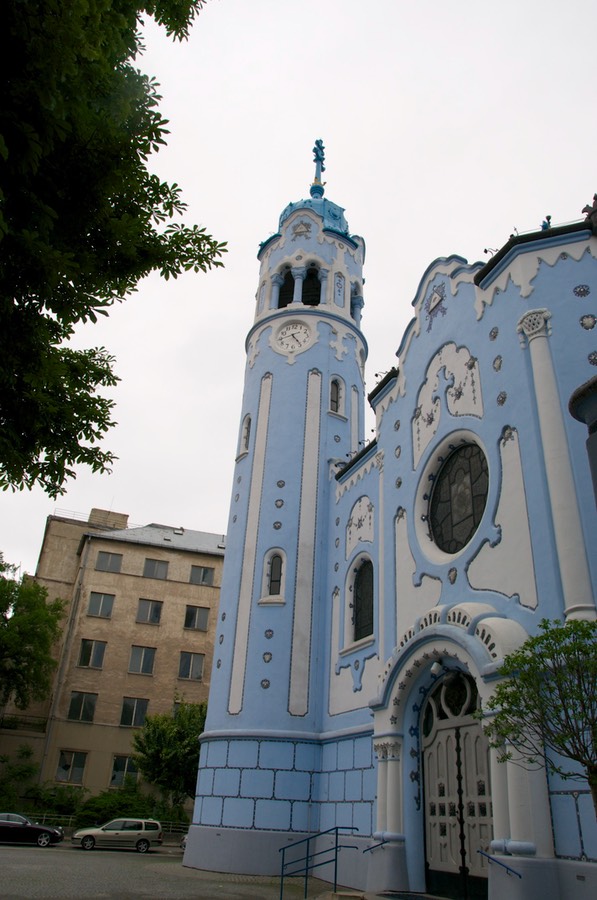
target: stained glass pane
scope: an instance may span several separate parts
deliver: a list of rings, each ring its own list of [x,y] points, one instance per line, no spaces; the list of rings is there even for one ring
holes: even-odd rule
[[[437,475],[430,503],[429,518],[433,538],[440,549],[447,553],[457,553],[469,542],[479,525],[486,506],[489,482],[487,461],[481,449],[475,443],[458,447],[447,459]]]

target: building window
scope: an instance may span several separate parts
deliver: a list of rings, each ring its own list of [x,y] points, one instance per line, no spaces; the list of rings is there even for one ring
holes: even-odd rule
[[[268,591],[269,595],[279,596],[281,592],[282,579],[283,563],[282,558],[279,554],[275,554],[270,558],[269,571],[269,589]]]
[[[209,609],[195,606],[187,605],[185,615],[184,628],[202,631],[208,631],[208,621]]]
[[[214,569],[215,568],[195,565],[191,565],[190,583],[200,585],[213,586],[214,576]]]
[[[74,691],[71,694],[70,703],[67,718],[74,721],[93,722],[94,714],[98,694]]]
[[[285,308],[292,303],[294,294],[294,278],[291,271],[289,269],[284,276],[284,280],[280,288],[278,307],[280,309]]]
[[[133,645],[131,649],[129,668],[130,673],[150,675],[153,674],[153,670],[156,648]]]
[[[74,784],[82,784],[83,780],[83,774],[87,755],[85,752],[61,750],[55,780],[59,782],[64,782]]]
[[[78,664],[79,666],[100,669],[102,669],[105,650],[107,642],[87,639],[82,639]]]
[[[452,452],[443,463],[434,480],[434,485],[429,504],[429,523],[433,539],[438,547],[446,553],[454,554],[460,551],[471,539],[479,526],[486,506],[489,484],[488,467],[486,457],[477,444],[464,444]]]
[[[143,576],[146,577],[164,580],[167,579],[168,571],[168,561],[147,558],[145,559]]]
[[[330,386],[330,411],[338,413],[340,409],[340,384],[338,379],[332,379]]]
[[[264,557],[263,564],[262,582],[260,603],[266,603],[279,604],[284,603],[284,596],[286,576],[286,560],[284,551],[277,547],[270,549]]]
[[[320,304],[321,284],[318,275],[318,271],[314,266],[307,270],[306,276],[303,282],[302,291],[302,303],[311,306],[316,306]]]
[[[136,620],[139,623],[143,623],[156,625],[160,623],[163,602],[145,599],[139,599],[138,604],[138,608]]]
[[[110,787],[118,787],[123,785],[126,779],[137,781],[138,772],[137,768],[132,757],[128,756],[114,756],[112,773],[110,783]]]
[[[98,553],[95,570],[100,571],[116,573],[120,573],[123,555],[121,554],[99,551]]]
[[[140,698],[124,697],[121,715],[120,725],[125,726],[142,727],[145,721],[149,700]]]
[[[185,652],[180,653],[179,673],[178,677],[184,679],[201,681],[202,677],[204,660],[204,654]]]
[[[373,566],[370,560],[364,560],[356,572],[353,587],[353,605],[354,639],[356,641],[373,634]]]
[[[88,608],[88,615],[106,618],[111,618],[115,595],[95,592],[91,591]]]
[[[249,451],[251,428],[251,416],[247,414],[242,421],[240,441],[239,451],[238,455],[244,454]]]

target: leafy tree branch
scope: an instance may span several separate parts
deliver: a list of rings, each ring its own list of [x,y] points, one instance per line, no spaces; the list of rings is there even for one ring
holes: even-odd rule
[[[564,778],[588,779],[597,817],[597,621],[570,621],[563,625],[558,621],[543,620],[538,634],[530,638],[516,651],[506,657],[498,672],[506,679],[498,684],[483,713],[485,730],[493,747],[497,748],[499,760],[519,760],[528,765],[546,765],[550,771]]]
[[[101,390],[117,385],[113,358],[104,347],[79,351],[67,347],[77,323],[93,323],[136,289],[141,279],[155,270],[167,279],[220,266],[225,247],[199,226],[171,221],[186,211],[179,185],[165,183],[148,170],[148,159],[166,143],[167,121],[160,115],[158,84],[135,65],[143,50],[140,30],[144,15],[151,15],[174,38],[183,41],[205,0],[4,0],[0,14],[0,70],[3,88],[0,94],[0,322],[0,488],[16,490],[39,484],[52,497],[59,495],[78,464],[88,465],[95,471],[108,472],[115,457],[99,443],[112,426],[113,401],[101,396]]]

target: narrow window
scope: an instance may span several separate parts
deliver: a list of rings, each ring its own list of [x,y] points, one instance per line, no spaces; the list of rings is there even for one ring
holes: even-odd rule
[[[102,669],[105,650],[107,642],[85,639],[82,638],[78,666],[100,669]]]
[[[96,592],[91,592],[88,607],[88,615],[105,618],[111,618],[115,595]]]
[[[110,782],[110,787],[118,787],[123,785],[126,779],[137,781],[138,770],[131,756],[114,756],[112,774]]]
[[[145,721],[149,700],[140,698],[123,697],[123,702],[120,725],[125,726],[142,727]]]
[[[284,280],[280,288],[278,308],[284,308],[293,302],[294,288],[294,277],[289,269],[284,276]]]
[[[340,409],[340,385],[338,379],[332,379],[330,386],[330,410],[333,412],[338,413]]]
[[[147,558],[145,559],[143,576],[146,577],[164,580],[167,579],[168,571],[168,561]]]
[[[99,571],[118,573],[121,571],[122,558],[122,554],[111,553],[102,551],[99,550],[96,563],[96,570]]]
[[[72,691],[67,718],[72,721],[93,722],[96,703],[98,694],[92,693]]]
[[[274,554],[270,560],[269,585],[269,595],[273,595],[277,596],[281,594],[282,574],[282,557],[278,554]]]
[[[82,784],[83,779],[83,775],[87,754],[83,752],[65,750],[61,750],[55,780],[59,782],[64,782],[74,784]]]
[[[246,453],[249,451],[251,428],[251,415],[246,415],[243,420],[241,436],[241,442],[240,453]]]
[[[136,621],[139,623],[144,623],[156,625],[160,623],[163,602],[146,599],[139,599]]]
[[[306,276],[303,282],[302,291],[302,301],[304,305],[317,306],[320,302],[321,286],[318,275],[318,270],[312,267],[307,270]]]
[[[209,609],[195,606],[187,605],[185,615],[184,628],[193,630],[206,631],[208,630],[208,621]]]
[[[156,648],[132,645],[129,666],[129,672],[137,674],[144,674],[149,675],[153,674],[153,670]]]
[[[178,678],[198,681],[202,680],[204,658],[204,654],[187,652],[180,652],[179,673]]]
[[[356,574],[353,587],[354,639],[356,641],[373,634],[373,566],[370,560],[365,560],[360,566]]]
[[[190,583],[201,585],[213,586],[214,576],[214,568],[212,567],[191,565]]]

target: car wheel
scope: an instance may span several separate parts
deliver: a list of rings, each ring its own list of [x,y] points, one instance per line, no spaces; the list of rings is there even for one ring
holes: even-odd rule
[[[150,847],[150,842],[145,839],[141,839],[136,843],[136,848],[139,853],[146,853]]]
[[[50,834],[46,832],[41,832],[37,838],[37,842],[38,846],[43,847],[47,847],[51,842],[51,838]]]
[[[88,850],[92,850],[95,845],[95,839],[91,836],[85,836],[81,841],[81,845],[83,849]]]

